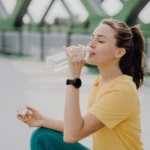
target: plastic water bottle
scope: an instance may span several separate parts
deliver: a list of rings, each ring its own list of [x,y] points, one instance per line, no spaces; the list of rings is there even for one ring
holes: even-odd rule
[[[51,56],[48,56],[46,59],[46,61],[47,67],[53,70],[57,71],[62,69],[66,67],[68,63],[67,57],[64,51],[60,52]],[[86,49],[85,62],[87,58],[88,58],[89,54],[90,47],[85,47]]]

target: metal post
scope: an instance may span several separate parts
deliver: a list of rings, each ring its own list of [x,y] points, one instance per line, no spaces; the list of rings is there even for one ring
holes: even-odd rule
[[[23,42],[22,29],[20,27],[19,32],[19,56],[23,56]]]
[[[4,53],[6,52],[5,45],[6,47],[5,40],[5,29],[3,29],[2,32],[2,37],[1,35],[2,41],[2,48],[1,52]]]
[[[44,32],[42,28],[40,30],[40,45],[41,49],[40,58],[42,62],[44,59],[44,48],[45,50],[44,45]]]
[[[67,39],[66,43],[67,47],[71,45],[71,31],[69,30],[67,34]]]
[[[0,53],[2,53],[2,49],[3,43],[2,45],[3,41],[2,38],[2,34],[3,34],[1,30],[1,38],[0,36],[1,42]]]

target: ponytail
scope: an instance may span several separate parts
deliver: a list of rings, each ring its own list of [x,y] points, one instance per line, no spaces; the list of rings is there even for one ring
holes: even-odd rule
[[[131,62],[130,73],[133,78],[134,83],[135,82],[137,89],[143,84],[145,73],[146,75],[145,70],[143,66],[143,59],[145,55],[145,42],[144,38],[141,33],[139,26],[134,26],[130,28],[130,32],[131,31],[133,36],[132,39],[133,44],[132,45],[132,59],[131,57],[132,61]]]

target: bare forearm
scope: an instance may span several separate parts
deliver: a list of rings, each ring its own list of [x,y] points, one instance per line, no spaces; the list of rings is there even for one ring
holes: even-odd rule
[[[83,119],[81,115],[79,101],[79,89],[77,89],[71,85],[67,87],[66,98],[65,104],[64,121],[64,132],[65,132],[67,137],[71,135],[72,136],[76,136],[76,135],[80,130],[83,124]]]
[[[59,132],[64,132],[64,121],[62,120],[58,120],[46,117],[45,117],[43,122],[43,126],[41,126],[47,128],[58,131]]]

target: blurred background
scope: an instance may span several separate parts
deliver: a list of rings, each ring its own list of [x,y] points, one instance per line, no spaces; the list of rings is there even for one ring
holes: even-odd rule
[[[65,46],[80,44],[86,45],[89,41],[91,33],[101,20],[105,18],[111,18],[118,19],[125,22],[130,26],[137,24],[140,24],[144,36],[146,40],[146,60],[143,62],[147,72],[143,86],[140,88],[139,93],[141,100],[142,124],[142,140],[144,144],[144,149],[149,150],[150,148],[149,140],[150,136],[150,122],[149,117],[150,111],[149,107],[150,103],[149,99],[150,95],[150,16],[150,0],[41,0],[0,0],[0,80],[0,149],[6,150],[29,150],[30,138],[31,134],[34,129],[29,127],[17,120],[16,115],[18,109],[23,107],[27,104],[37,109],[45,115],[59,119],[63,119],[63,115],[65,92],[66,69],[55,71],[50,70],[46,67],[45,60],[47,56],[55,54],[62,51],[62,47]],[[85,65],[83,69],[83,86],[81,89],[81,95],[80,99],[81,107],[81,111],[84,115],[86,111],[86,106],[88,99],[88,94],[92,84],[98,74],[98,71],[96,67]],[[79,141],[91,149],[92,145],[91,137]]]

